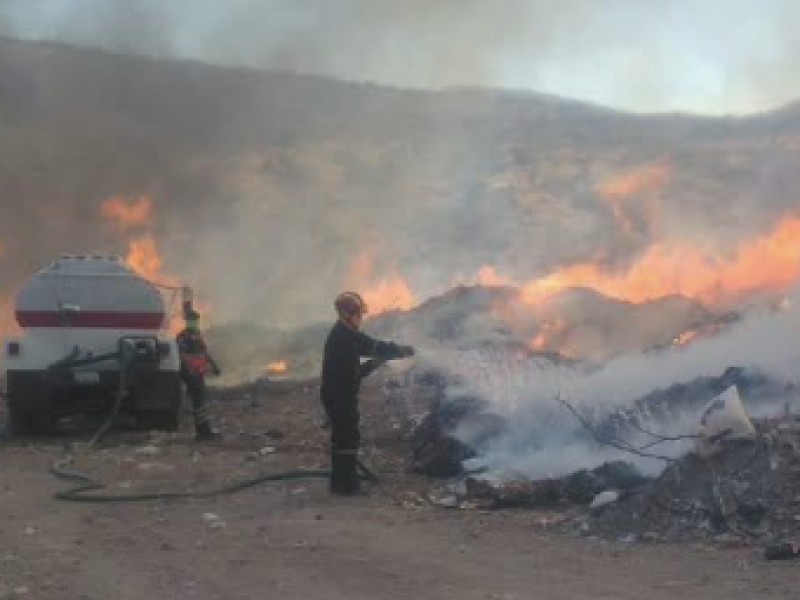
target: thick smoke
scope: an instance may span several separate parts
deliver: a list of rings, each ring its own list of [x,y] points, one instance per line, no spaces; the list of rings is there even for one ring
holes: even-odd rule
[[[566,400],[591,422],[598,423],[615,411],[630,409],[637,400],[656,390],[664,390],[677,383],[689,383],[697,378],[718,377],[731,366],[740,367],[769,377],[780,386],[787,385],[787,395],[774,398],[744,397],[749,413],[757,418],[782,416],[788,401],[791,412],[800,412],[800,402],[795,391],[800,382],[797,369],[800,359],[797,337],[800,332],[800,312],[796,303],[800,295],[796,292],[784,311],[754,313],[726,333],[685,347],[675,347],[664,351],[624,356],[595,369],[572,365],[556,364],[542,358],[524,359],[511,353],[493,350],[454,351],[450,348],[426,347],[419,359],[421,366],[438,369],[461,382],[454,394],[473,394],[490,402],[488,411],[505,417],[510,427],[476,462],[502,475],[522,474],[536,478],[560,476],[578,469],[597,466],[608,460],[632,460],[645,472],[658,473],[666,463],[658,459],[644,458],[588,442],[586,429],[555,398]],[[639,414],[646,429],[671,436],[695,434],[699,429],[700,406],[674,411],[671,419],[648,420],[647,414]],[[659,445],[651,452],[677,457],[692,447],[688,442]],[[468,442],[472,441],[469,429],[454,432]],[[651,438],[643,437],[638,443],[651,442]]]
[[[623,269],[657,236],[720,248],[723,253],[764,232],[797,206],[796,120],[774,117],[739,120],[630,116],[565,101],[487,92],[412,92],[288,75],[268,75],[175,62],[160,62],[38,44],[0,41],[0,98],[3,133],[0,172],[5,191],[0,208],[0,239],[6,251],[0,262],[0,287],[6,296],[29,274],[63,252],[126,252],[128,239],[103,221],[101,207],[106,198],[151,196],[155,210],[153,232],[170,273],[181,276],[209,298],[216,321],[255,321],[286,328],[330,318],[330,298],[344,285],[358,255],[368,248],[376,279],[394,271],[407,278],[420,300],[470,278],[484,265],[492,265],[514,281],[540,276],[557,265],[596,258]],[[634,194],[610,207],[605,197],[609,181],[639,181],[630,174],[668,172]]]
[[[11,36],[33,37],[44,40],[60,41],[124,52],[134,52],[166,57],[172,55],[171,36],[167,15],[160,7],[160,3],[147,0],[135,0],[131,2],[109,2],[101,0],[54,1],[49,0],[29,2],[21,2],[17,0],[0,0],[0,34]]]
[[[567,0],[555,4],[547,0],[457,0],[389,2],[364,0],[233,0],[223,3],[206,0],[117,0],[3,0],[5,32],[10,35],[58,40],[160,56],[191,57],[215,62],[303,72],[408,87],[442,87],[450,85],[500,86],[555,93],[642,111],[683,110],[720,113],[765,110],[800,96],[800,84],[794,66],[800,40],[796,26],[799,8],[793,0],[777,0],[755,3],[744,0],[702,0],[689,5],[681,0],[647,3],[630,0],[611,0],[601,5],[590,0]]]
[[[242,322],[254,343],[248,348],[236,337],[233,346],[257,356],[284,333],[252,326],[253,321],[275,329],[311,325],[332,318],[331,298],[349,279],[356,258],[367,249],[375,276],[396,272],[407,278],[420,300],[470,278],[484,265],[493,265],[513,281],[540,276],[561,265],[590,260],[623,269],[656,241],[679,240],[729,253],[798,209],[800,123],[792,111],[738,119],[631,115],[547,97],[472,90],[428,92],[350,84],[312,77],[217,68],[0,39],[0,244],[0,300],[6,299],[27,276],[62,252],[126,252],[130,238],[103,219],[102,206],[109,197],[152,197],[154,217],[147,230],[163,253],[166,271],[192,284],[217,323]],[[0,26],[13,35],[65,40],[160,56],[179,56],[415,86],[442,86],[456,83],[509,84],[523,70],[540,89],[578,90],[577,80],[602,81],[600,100],[643,108],[665,106],[677,67],[657,48],[645,43],[636,57],[626,49],[651,36],[653,19],[678,4],[667,2],[645,14],[644,3],[608,2],[599,14],[596,2],[525,3],[458,2],[239,2],[208,4],[187,3],[0,0]],[[557,436],[565,430],[564,416],[552,412],[552,393],[560,390],[581,406],[616,407],[655,387],[748,362],[788,379],[795,358],[792,315],[749,320],[729,336],[669,354],[621,358],[590,374],[493,363],[491,357],[450,356],[447,350],[420,348],[434,363],[485,373],[469,383],[520,419],[520,439],[544,423]],[[766,107],[779,99],[770,80],[754,91],[746,75],[719,84],[731,98],[711,109]],[[768,79],[778,72],[795,33],[788,32],[752,67]],[[508,464],[521,457],[530,471],[557,463],[528,457],[513,440],[493,453]],[[643,188],[609,202],[608,181],[638,181],[636,173],[655,174]],[[616,68],[604,68],[591,51],[599,41],[609,48]],[[559,450],[575,466],[587,458],[585,447]],[[318,353],[320,328],[303,331]],[[776,13],[788,22],[793,5],[781,2]],[[715,4],[707,1],[698,15],[712,14]],[[780,84],[790,94],[792,70]]]

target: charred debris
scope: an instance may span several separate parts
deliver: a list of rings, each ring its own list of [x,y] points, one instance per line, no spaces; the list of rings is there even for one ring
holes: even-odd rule
[[[639,541],[702,542],[730,545],[771,544],[800,537],[800,420],[791,413],[797,389],[756,371],[731,367],[717,377],[702,377],[647,394],[629,407],[588,423],[587,441],[593,436],[596,446],[618,443],[647,431],[646,424],[657,422],[700,422],[704,407],[727,390],[738,389],[749,411],[767,416],[752,420],[755,433],[749,440],[720,439],[716,453],[703,457],[694,446],[695,431],[687,436],[681,452],[665,458],[665,468],[659,473],[642,473],[635,460],[611,460],[593,468],[582,469],[556,477],[538,478],[512,473],[496,473],[472,466],[512,426],[505,418],[493,413],[490,404],[475,395],[446,392],[451,382],[443,374],[430,371],[415,374],[413,401],[427,403],[430,409],[411,433],[411,470],[438,480],[429,493],[431,503],[453,509],[532,509],[554,512],[557,516],[543,520],[543,525],[573,534],[627,542]],[[390,394],[405,391],[396,383]],[[470,431],[469,442],[457,432]],[[656,449],[657,440],[644,447]]]

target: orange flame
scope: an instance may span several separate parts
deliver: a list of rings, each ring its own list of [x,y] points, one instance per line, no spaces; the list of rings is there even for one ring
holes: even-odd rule
[[[711,304],[736,300],[749,293],[768,290],[785,290],[797,281],[800,271],[800,218],[791,216],[783,218],[771,232],[741,246],[730,256],[725,256],[686,244],[657,243],[652,245],[637,261],[624,271],[612,272],[594,263],[584,262],[557,269],[545,277],[522,284],[523,297],[531,304],[536,304],[568,288],[586,287],[613,298],[638,303],[674,294],[679,294]]]
[[[367,305],[370,314],[374,315],[393,310],[409,310],[418,304],[417,298],[408,282],[394,270],[384,277],[375,277],[374,258],[366,247],[354,259],[345,278],[344,286],[360,293]]]
[[[138,238],[132,240],[129,245],[129,249],[125,261],[132,270],[145,279],[158,284],[177,288],[182,286],[179,279],[164,272],[164,263],[155,240],[151,234],[146,234]],[[173,333],[179,332],[183,327],[182,314],[176,306],[172,306],[171,314],[168,319],[168,329]]]
[[[478,271],[473,279],[472,284],[487,287],[496,287],[513,285],[513,281],[509,278],[500,274],[493,266],[483,265]]]
[[[136,232],[136,237],[130,239],[125,263],[135,272],[142,277],[154,283],[177,289],[185,285],[179,278],[165,272],[164,262],[152,231],[154,224],[154,203],[147,194],[134,197],[116,196],[109,198],[102,203],[100,211],[104,219],[120,233]],[[179,330],[182,326],[181,312],[175,305],[176,296],[172,296],[172,316],[168,327],[174,332]],[[211,306],[196,306],[202,314],[208,314]]]
[[[138,238],[134,239],[130,242],[128,254],[125,260],[127,265],[138,274],[148,280],[164,284],[170,286],[181,286],[180,282],[176,277],[169,275],[164,272],[164,262],[158,249],[157,244],[152,234],[146,234]]]
[[[597,186],[596,191],[608,205],[623,231],[628,234],[635,234],[638,222],[651,235],[661,222],[661,208],[660,199],[661,193],[671,178],[671,167],[667,164],[653,164],[643,166],[606,180]],[[642,203],[638,206],[631,206],[636,199]]]
[[[557,339],[565,332],[567,325],[563,319],[557,318],[546,321],[542,324],[539,331],[531,342],[531,348],[537,351],[543,351],[548,350],[555,346],[558,346]]]
[[[393,310],[409,310],[418,304],[416,298],[407,281],[398,274],[394,273],[388,277],[379,281],[363,290],[361,294],[364,299],[371,314],[378,314]]]
[[[700,333],[698,330],[691,329],[684,332],[675,337],[673,344],[677,346],[686,346],[699,337]]]
[[[639,195],[650,195],[660,193],[671,178],[671,167],[666,164],[654,164],[641,166],[625,173],[606,180],[597,187],[598,193],[605,199],[609,201],[621,202]]]
[[[117,196],[107,199],[101,206],[101,215],[122,232],[151,226],[153,218],[153,203],[150,197],[144,195],[134,198],[128,198]]]
[[[178,333],[183,327],[183,315],[178,300],[178,290],[186,285],[180,278],[166,272],[163,259],[154,236],[150,233],[146,233],[130,241],[125,263],[136,273],[151,282],[163,287],[172,288],[171,299],[169,294],[165,294],[165,298],[170,308],[167,326],[172,333]],[[195,299],[194,304],[199,313],[206,318],[211,312],[211,304],[199,302]]]
[[[289,369],[289,363],[285,360],[279,360],[268,363],[265,368],[266,373],[273,375],[279,375],[286,374]]]
[[[143,195],[132,198],[120,196],[110,197],[101,204],[101,214],[106,221],[121,232],[127,232],[138,229],[143,230],[151,229],[153,225],[153,200],[148,196]],[[145,232],[130,241],[126,261],[127,265],[138,274],[149,280],[162,282],[168,285],[178,285],[177,279],[166,275],[163,270],[164,264],[152,232]]]
[[[20,331],[19,325],[14,317],[14,301],[10,298],[0,298],[0,339],[1,339],[7,336],[17,335]]]

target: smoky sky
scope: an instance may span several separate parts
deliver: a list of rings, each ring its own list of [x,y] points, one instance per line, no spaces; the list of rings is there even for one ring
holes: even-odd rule
[[[800,4],[794,0],[602,0],[225,0],[0,0],[0,31],[9,36],[59,41],[158,56],[198,59],[214,63],[301,72],[403,87],[438,88],[459,85],[493,86],[550,93],[638,111],[686,111],[712,113],[737,113],[767,110],[800,97],[800,72],[793,63],[800,52]]]

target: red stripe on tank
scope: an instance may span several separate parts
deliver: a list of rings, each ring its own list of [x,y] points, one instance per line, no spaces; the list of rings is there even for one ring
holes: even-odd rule
[[[58,311],[35,311],[17,310],[16,315],[17,321],[22,328],[88,328],[111,329],[154,330],[162,327],[164,320],[164,313],[142,312],[84,311],[66,315]]]

